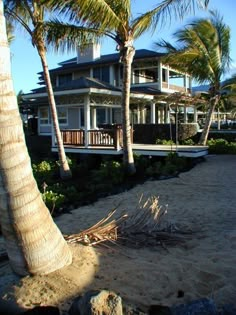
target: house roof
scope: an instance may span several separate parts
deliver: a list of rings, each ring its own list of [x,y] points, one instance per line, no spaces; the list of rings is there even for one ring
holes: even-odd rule
[[[80,77],[79,79],[66,82],[58,87],[54,87],[54,92],[59,91],[67,90],[82,89],[91,88],[104,89],[114,91],[121,91],[121,89],[113,86],[105,82],[101,81],[100,80],[88,77]],[[33,93],[40,93],[46,92],[46,88],[44,87],[32,90]],[[31,94],[33,94],[32,93],[28,93]]]
[[[96,60],[84,63],[79,63],[79,65],[88,65],[97,64],[112,63],[117,62],[119,61],[120,55],[119,53],[115,53],[111,54],[101,55],[101,57]],[[140,49],[135,51],[134,60],[146,58],[157,57],[161,57],[165,55],[165,53],[158,53],[158,52],[145,49]],[[71,59],[58,63],[62,66],[77,63],[77,57]]]
[[[88,62],[82,63],[77,63],[77,57],[67,60],[64,61],[58,64],[61,66],[50,70],[50,73],[58,72],[63,73],[64,71],[80,68],[78,69],[88,68],[93,65],[102,65],[118,63],[120,58],[120,57],[119,53],[115,53],[113,54],[101,55],[101,57],[96,60]],[[160,53],[153,51],[144,49],[140,49],[135,51],[134,61],[150,58],[159,58],[165,55],[165,53]],[[38,74],[43,75],[43,72],[39,72]]]

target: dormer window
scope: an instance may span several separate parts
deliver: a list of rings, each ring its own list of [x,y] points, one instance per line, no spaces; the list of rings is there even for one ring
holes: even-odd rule
[[[72,73],[67,73],[69,74],[62,74],[58,76],[58,86],[60,86],[64,84],[72,81]]]
[[[110,83],[110,71],[109,66],[106,66],[102,67],[97,67],[93,68],[93,78],[109,83]]]

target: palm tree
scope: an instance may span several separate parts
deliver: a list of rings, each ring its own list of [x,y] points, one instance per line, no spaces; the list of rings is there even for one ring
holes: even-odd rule
[[[123,65],[123,74],[122,97],[121,103],[122,107],[123,150],[123,161],[128,173],[131,174],[135,173],[135,168],[131,143],[131,131],[129,113],[130,92],[131,78],[131,66],[135,53],[134,40],[141,36],[145,32],[149,30],[155,30],[158,23],[162,24],[168,17],[171,18],[171,11],[176,16],[181,17],[186,13],[192,11],[197,3],[198,6],[203,2],[206,7],[208,0],[201,1],[187,0],[164,0],[154,8],[134,19],[132,18],[131,5],[131,0],[69,0],[65,1],[61,0],[49,0],[45,3],[49,3],[62,14],[70,18],[71,27],[64,23],[58,23],[55,21],[55,28],[60,29],[61,35],[61,40],[57,42],[59,47],[70,47],[77,38],[77,32],[83,30],[89,31],[98,36],[110,37],[117,45],[117,49],[120,54],[120,60]],[[55,38],[52,32],[50,40],[55,41],[58,37],[58,33],[55,30]],[[79,23],[82,19],[83,23]]]
[[[35,180],[32,173],[31,164],[25,142],[23,129],[16,97],[14,93],[10,67],[10,54],[6,32],[5,21],[3,13],[3,1],[0,0],[0,110],[0,217],[2,233],[5,239],[8,256],[12,267],[18,274],[23,275],[27,273],[36,274],[45,274],[51,272],[71,263],[71,253],[66,242],[54,222],[48,210],[43,202]]]
[[[211,15],[209,19],[197,19],[190,24],[175,33],[174,35],[178,44],[174,46],[163,40],[156,44],[157,46],[163,48],[167,54],[166,61],[175,68],[191,74],[194,79],[201,84],[206,83],[210,84],[209,94],[210,98],[209,103],[209,109],[206,118],[205,124],[198,144],[206,145],[212,118],[212,115],[221,98],[221,81],[225,73],[228,71],[231,59],[230,58],[230,29],[223,21],[222,17],[216,12],[211,12]]]
[[[8,22],[19,24],[28,34],[31,38],[32,44],[36,48],[41,60],[47,91],[49,104],[50,106],[53,126],[58,148],[60,171],[60,175],[62,179],[66,179],[71,178],[72,175],[69,166],[65,153],[59,125],[57,112],[56,105],[51,82],[47,63],[46,54],[45,35],[47,28],[47,24],[45,20],[46,9],[45,5],[41,5],[39,1],[34,0],[28,1],[6,0],[4,1],[5,9],[5,13]]]

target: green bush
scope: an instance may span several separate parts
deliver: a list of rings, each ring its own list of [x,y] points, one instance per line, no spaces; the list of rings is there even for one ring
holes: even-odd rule
[[[63,204],[65,200],[65,196],[56,192],[51,191],[53,190],[50,190],[43,192],[42,195],[43,200],[48,208],[52,212],[56,209],[60,208]]]
[[[212,139],[208,140],[207,144],[209,147],[208,151],[210,152],[208,153],[221,154],[236,154],[236,143],[234,142],[228,142],[227,140],[220,138],[218,139]]]
[[[193,139],[185,139],[187,140],[183,140],[181,144],[184,145],[195,145],[195,141],[194,143]]]
[[[156,140],[156,144],[165,145],[175,145],[175,142],[172,140],[158,139]]]
[[[36,180],[39,186],[40,186],[45,182],[48,184],[52,183],[55,180],[53,179],[56,174],[56,165],[55,161],[47,161],[45,160],[37,164],[32,164],[33,173]]]
[[[113,160],[102,162],[99,169],[97,170],[92,171],[92,178],[95,183],[98,182],[100,182],[104,180],[108,181],[112,184],[116,185],[122,183],[124,179],[124,174],[125,176],[123,165],[117,161],[111,161]]]

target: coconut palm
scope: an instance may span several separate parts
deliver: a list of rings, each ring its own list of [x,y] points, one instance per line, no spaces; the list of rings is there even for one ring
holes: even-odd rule
[[[77,38],[77,31],[84,29],[89,30],[100,37],[102,36],[111,38],[117,45],[117,49],[120,54],[120,60],[123,65],[123,74],[122,97],[121,103],[122,107],[123,148],[124,153],[123,158],[124,165],[130,174],[135,173],[135,168],[131,143],[131,133],[129,113],[130,92],[131,78],[131,66],[135,53],[134,40],[141,36],[145,32],[150,30],[154,31],[158,23],[163,24],[169,18],[174,17],[182,17],[185,13],[193,11],[194,7],[203,3],[206,7],[208,1],[180,0],[165,0],[160,3],[151,10],[133,19],[131,9],[131,0],[69,0],[65,1],[59,0],[49,0],[45,3],[49,3],[70,19],[71,27],[64,23],[58,23],[55,21],[55,28],[60,30],[61,36],[61,40],[57,42],[59,47],[70,47]],[[55,31],[55,38],[52,32],[50,40],[55,41],[58,37],[57,31]],[[82,18],[83,24],[79,23]]]
[[[210,87],[209,92],[210,99],[209,102],[209,107],[204,127],[198,144],[206,145],[212,118],[212,115],[221,98],[221,81],[229,68],[231,59],[230,56],[230,28],[223,22],[223,18],[215,11],[210,13],[210,18],[205,18],[197,19],[182,29],[177,31],[174,35],[176,38],[177,44],[175,46],[163,40],[156,44],[158,48],[162,47],[167,54],[165,59],[169,64],[177,69],[187,72],[200,84],[208,83]]]
[[[0,219],[2,232],[5,239],[8,256],[13,269],[19,274],[23,275],[27,273],[38,274],[43,274],[51,272],[71,263],[71,253],[69,248],[62,235],[53,221],[49,212],[43,202],[35,180],[32,173],[31,164],[25,142],[23,129],[16,97],[14,93],[10,67],[10,54],[6,32],[5,21],[3,13],[3,1],[0,0]]]
[[[69,166],[65,153],[59,125],[58,118],[54,96],[51,82],[48,68],[46,54],[45,35],[47,27],[47,24],[45,20],[46,10],[45,5],[41,5],[40,1],[32,0],[28,1],[8,0],[4,0],[5,9],[5,13],[8,22],[18,24],[27,32],[30,37],[32,41],[32,45],[36,48],[41,60],[48,97],[51,113],[53,126],[58,148],[59,161],[60,169],[60,175],[62,179],[71,178],[72,175]]]

